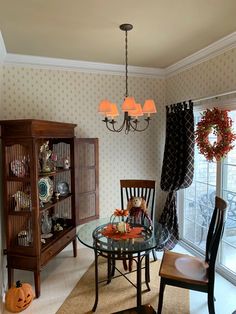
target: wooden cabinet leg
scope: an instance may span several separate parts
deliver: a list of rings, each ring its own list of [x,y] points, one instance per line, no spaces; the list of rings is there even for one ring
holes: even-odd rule
[[[41,287],[40,273],[39,271],[35,271],[34,273],[34,277],[35,291],[36,298],[38,298],[40,295],[40,285]]]
[[[13,286],[14,276],[14,269],[9,267],[8,268],[8,288],[11,288]]]
[[[74,239],[72,245],[73,243],[73,256],[76,257],[77,257],[77,238]]]

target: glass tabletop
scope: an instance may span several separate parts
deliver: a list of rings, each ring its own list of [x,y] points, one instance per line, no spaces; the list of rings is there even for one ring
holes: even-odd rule
[[[156,221],[151,229],[145,226],[134,224],[136,225],[131,225],[126,235],[122,236],[116,235],[116,224],[110,225],[110,218],[101,218],[96,220],[89,222],[81,226],[77,234],[77,237],[80,242],[86,246],[100,251],[109,253],[120,252],[131,254],[140,252],[150,250],[161,247],[168,239],[169,235],[168,230]],[[113,227],[114,229],[114,234],[112,231]],[[107,232],[108,228],[110,232]]]

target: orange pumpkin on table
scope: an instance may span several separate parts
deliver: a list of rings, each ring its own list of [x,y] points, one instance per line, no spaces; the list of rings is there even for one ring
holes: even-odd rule
[[[17,281],[15,286],[11,287],[8,291],[7,290],[5,302],[7,310],[14,313],[20,312],[26,309],[31,303],[34,297],[35,296],[32,288],[30,284],[26,283],[22,283],[19,281]]]

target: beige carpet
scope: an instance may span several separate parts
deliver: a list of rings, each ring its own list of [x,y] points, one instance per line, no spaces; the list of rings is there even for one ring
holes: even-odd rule
[[[113,279],[110,284],[102,283],[99,286],[99,299],[97,309],[95,313],[102,314],[108,314],[137,306],[136,305],[136,290],[126,279],[121,276],[121,277]],[[94,265],[92,264],[84,275],[77,284],[60,308],[57,312],[57,314],[84,314],[93,313],[92,310],[95,298],[94,275]],[[167,286],[164,295],[163,309],[162,314],[189,314],[189,291],[184,289]],[[142,293],[142,304],[151,304],[155,310],[157,309],[159,285],[159,278],[158,274],[160,262],[156,261],[151,263],[151,284],[150,282],[151,291]],[[99,280],[106,278],[106,264],[102,258],[99,264]],[[136,282],[136,272],[129,274],[129,278]],[[143,283],[143,289],[146,289],[146,285]],[[144,279],[144,273],[141,278]]]

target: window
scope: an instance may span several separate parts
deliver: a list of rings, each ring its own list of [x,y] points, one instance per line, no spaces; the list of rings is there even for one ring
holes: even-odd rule
[[[220,162],[208,162],[203,155],[200,154],[195,144],[195,167],[193,183],[190,187],[179,192],[179,200],[180,224],[182,226],[181,233],[182,240],[194,249],[202,253],[205,253],[206,238],[215,200],[215,194],[223,197],[228,203],[228,216],[223,237],[220,246],[217,263],[217,267],[219,271],[236,284],[236,147],[231,151],[225,159]],[[229,114],[233,121],[233,128],[236,133],[236,110],[231,110]],[[195,112],[195,124],[199,121],[201,117],[200,112]],[[210,134],[210,140],[214,141],[215,137]]]

